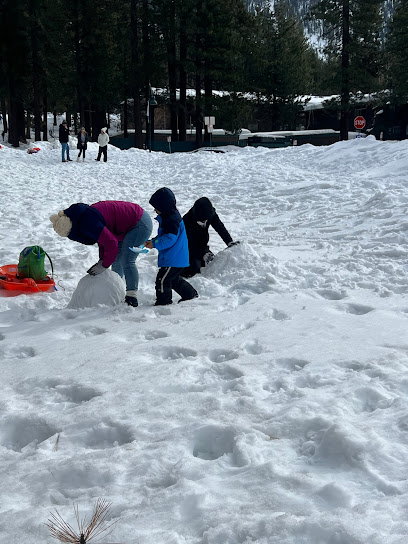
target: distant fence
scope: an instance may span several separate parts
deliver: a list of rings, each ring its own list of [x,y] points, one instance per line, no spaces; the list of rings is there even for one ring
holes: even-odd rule
[[[318,146],[323,145],[330,145],[340,140],[340,133],[336,131],[330,130],[326,132],[322,131],[304,131],[265,133],[246,134],[242,137],[230,135],[215,135],[209,140],[204,141],[199,145],[192,139],[182,142],[178,141],[168,142],[166,134],[159,133],[154,135],[154,139],[151,143],[151,150],[155,151],[168,153],[181,152],[191,152],[201,148],[214,148],[227,145],[243,147],[250,146],[257,147],[278,148],[302,145],[307,143]],[[133,134],[124,139],[123,135],[113,136],[110,139],[110,143],[123,150],[135,147]],[[144,147],[148,148],[148,144]]]
[[[154,140],[151,143],[151,150],[156,151],[169,153],[178,152],[191,152],[203,147],[215,147],[229,145],[238,145],[238,136],[216,136],[211,139],[211,143],[209,140],[203,141],[199,146],[194,140],[182,141],[184,142],[178,141],[167,142],[167,136],[162,134],[155,134]],[[123,135],[113,136],[109,139],[111,144],[123,150],[135,147],[133,134],[124,139]],[[145,148],[149,148],[149,144],[145,144]]]

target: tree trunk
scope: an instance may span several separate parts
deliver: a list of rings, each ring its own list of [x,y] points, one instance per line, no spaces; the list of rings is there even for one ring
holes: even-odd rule
[[[1,101],[1,111],[3,122],[3,129],[5,135],[8,131],[7,114],[6,104],[6,101],[4,97],[2,97],[0,103]],[[4,140],[4,136],[3,134],[3,138]]]
[[[132,75],[131,84],[131,93],[134,103],[134,127],[135,131],[134,136],[134,144],[136,148],[143,149],[143,141],[141,117],[141,106],[140,97],[142,85],[141,62],[140,63],[139,44],[138,13],[138,7],[137,0],[131,0],[131,71]]]
[[[125,94],[124,106],[123,113],[123,124],[124,138],[128,138],[128,103],[127,94]]]
[[[169,32],[167,38],[167,57],[168,69],[169,87],[170,109],[170,113],[171,117],[170,121],[172,141],[178,141],[178,115],[177,92],[177,73],[176,50],[176,31],[175,27],[176,23],[175,2],[174,0],[170,0],[170,8],[168,25],[169,23]]]
[[[19,140],[23,143],[27,143],[26,134],[25,136],[26,124],[26,120],[24,108],[22,103],[21,102],[17,102],[17,121]]]
[[[19,147],[19,143],[20,139],[19,137],[18,118],[18,114],[17,110],[18,110],[17,102],[15,99],[11,98],[12,94],[10,92],[10,97],[8,101],[8,117],[9,125],[8,142],[14,147]]]
[[[26,116],[25,125],[26,139],[31,139],[31,123],[32,121],[30,112],[27,109]]]
[[[83,87],[82,68],[82,58],[81,56],[82,46],[80,22],[81,16],[80,11],[82,2],[79,0],[74,0],[74,17],[75,21],[74,25],[75,54],[76,72],[76,84],[77,106],[80,117],[80,125],[85,127],[88,132],[91,126],[87,127],[85,121],[85,103]]]
[[[208,67],[206,64],[206,73],[204,79],[204,98],[205,104],[204,108],[205,116],[210,116],[212,113],[212,82],[208,74]],[[205,137],[204,135],[205,140],[209,140],[209,136],[208,129],[207,125],[205,125]]]
[[[186,18],[184,14],[180,22],[180,68],[179,72],[180,84],[180,93],[178,117],[179,141],[186,141],[186,106],[187,102],[186,97],[187,75],[186,71],[187,53],[187,36],[186,32],[187,22]]]
[[[34,128],[34,137],[35,141],[41,141],[41,119],[40,96],[40,71],[41,69],[39,59],[38,34],[38,26],[36,8],[37,2],[34,0],[30,0],[29,6],[31,29],[31,46],[32,68],[33,98]]]
[[[48,114],[47,91],[45,90],[43,98],[43,141],[48,141]]]
[[[196,86],[195,84],[196,90],[195,116],[196,138],[196,143],[199,147],[202,143],[202,133],[203,121],[201,107],[201,78],[199,72],[196,75]]]
[[[341,101],[340,136],[341,140],[348,140],[349,119],[350,111],[350,0],[342,0],[342,47],[341,62],[342,78]]]
[[[151,149],[155,150],[154,149],[154,143],[155,139],[154,135],[155,119],[155,109],[152,105],[150,108],[150,141]]]
[[[201,41],[200,28],[196,28],[195,45],[196,52],[195,65],[195,89],[196,93],[195,102],[195,116],[196,138],[196,145],[199,146],[202,144],[202,129],[203,125],[201,91],[202,82],[201,79],[201,64],[202,45]],[[200,12],[201,5],[198,1],[196,8],[196,13],[197,21],[200,22],[202,16]]]

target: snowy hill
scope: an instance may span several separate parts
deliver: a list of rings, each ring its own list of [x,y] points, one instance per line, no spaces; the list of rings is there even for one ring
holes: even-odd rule
[[[2,383],[0,406],[0,542],[35,544],[53,542],[44,524],[55,509],[75,528],[74,503],[85,516],[99,496],[113,503],[108,520],[117,522],[110,536],[100,537],[100,542],[152,544],[401,544],[408,540],[406,462],[408,454],[407,368],[408,282],[408,142],[381,142],[369,137],[322,147],[305,146],[281,149],[227,148],[226,153],[163,154],[109,147],[107,164],[96,162],[97,145],[90,142],[85,163],[62,163],[58,144],[40,142],[37,155],[2,145],[0,156],[2,187],[0,264],[13,263],[26,245],[41,244],[54,261],[58,291],[50,294],[0,298],[0,368]],[[98,257],[97,247],[82,245],[56,235],[48,216],[73,203],[117,199],[136,201],[154,216],[148,198],[161,185],[174,189],[180,211],[184,214],[198,197],[208,195],[233,237],[242,243],[228,250],[213,230],[209,244],[217,256],[204,272],[190,280],[201,296],[196,300],[166,307],[153,307],[157,257],[156,249],[139,257],[140,307],[102,305],[81,310],[67,308],[78,282]]]

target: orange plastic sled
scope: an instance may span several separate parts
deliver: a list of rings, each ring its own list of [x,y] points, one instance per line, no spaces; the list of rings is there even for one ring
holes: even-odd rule
[[[30,294],[42,292],[51,292],[56,291],[55,283],[53,279],[48,276],[45,279],[37,281],[31,278],[17,278],[17,272],[18,268],[17,264],[12,264],[10,265],[6,265],[0,266],[0,290],[3,289],[8,291],[7,296],[15,296],[21,294]]]

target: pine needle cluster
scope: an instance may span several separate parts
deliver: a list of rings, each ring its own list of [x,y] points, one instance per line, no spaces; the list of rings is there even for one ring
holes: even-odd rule
[[[106,532],[119,520],[117,520],[107,525],[107,519],[111,505],[106,499],[98,498],[97,502],[95,503],[91,518],[88,520],[86,517],[80,518],[78,505],[74,505],[74,511],[76,520],[78,527],[77,531],[67,522],[63,518],[57,510],[51,516],[46,524],[52,537],[64,543],[73,544],[91,544],[102,534],[111,534]]]

